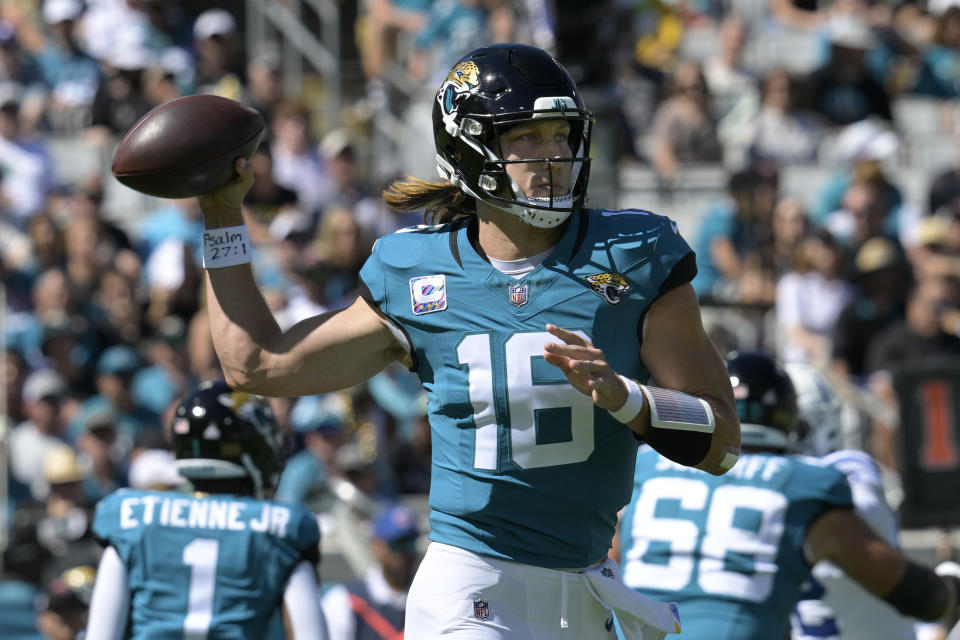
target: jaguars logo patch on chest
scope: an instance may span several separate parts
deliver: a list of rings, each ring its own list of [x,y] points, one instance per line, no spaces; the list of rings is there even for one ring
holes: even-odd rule
[[[626,278],[618,273],[607,272],[590,275],[585,278],[590,285],[592,291],[603,298],[608,303],[612,305],[620,304],[621,299],[630,291],[631,286]]]

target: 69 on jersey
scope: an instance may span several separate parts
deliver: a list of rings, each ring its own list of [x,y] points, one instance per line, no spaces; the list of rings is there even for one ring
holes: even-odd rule
[[[646,480],[631,519],[621,524],[621,538],[625,543],[629,535],[629,547],[623,559],[623,581],[632,588],[671,591],[692,591],[756,602],[764,601],[772,591],[777,570],[776,557],[783,533],[788,500],[782,493],[759,486],[723,485],[712,491],[707,483],[700,479],[664,476]],[[663,514],[671,504],[677,507],[676,516]]]
[[[544,343],[555,341],[555,337],[546,332],[515,333],[506,340],[499,358],[494,356],[495,341],[489,333],[467,334],[457,345],[458,363],[468,370],[469,399],[473,408],[476,431],[475,439],[474,468],[482,470],[497,470],[499,457],[499,424],[508,424],[511,460],[522,468],[527,469],[575,463],[585,461],[594,450],[594,405],[592,398],[579,392],[564,380],[539,381],[534,374],[535,363],[540,360],[544,366],[554,370],[555,377],[560,371],[542,360]],[[565,432],[554,441],[538,443],[538,431],[545,431],[548,426],[556,428],[558,421],[569,425],[569,435]],[[501,406],[499,420],[497,413],[497,395],[505,399]],[[496,360],[504,363],[503,370],[495,372]],[[583,331],[574,331],[582,337],[589,339]],[[548,425],[552,417],[555,423]]]

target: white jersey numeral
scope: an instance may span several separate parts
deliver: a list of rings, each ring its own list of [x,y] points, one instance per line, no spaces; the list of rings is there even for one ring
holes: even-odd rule
[[[626,556],[623,577],[625,584],[636,589],[650,588],[678,591],[689,587],[693,581],[706,593],[762,602],[771,594],[777,569],[776,555],[783,532],[787,501],[783,494],[766,488],[727,485],[717,488],[711,498],[708,486],[703,481],[689,478],[660,477],[645,481],[630,526],[633,543]],[[682,511],[706,513],[706,529],[701,533],[692,519],[656,516],[660,501],[676,501]],[[647,563],[643,559],[652,542],[666,543],[670,549],[668,565]],[[750,557],[753,567],[750,573],[730,570],[726,562],[728,554]],[[749,527],[738,526],[737,512],[755,514]]]
[[[183,548],[182,562],[191,568],[191,574],[188,595],[188,607],[184,625],[184,640],[206,640],[213,613],[215,584],[219,542],[215,539],[198,538],[193,540]]]
[[[548,332],[514,334],[504,345],[505,372],[495,376],[493,370],[494,354],[489,334],[473,334],[465,337],[457,347],[458,363],[468,367],[469,398],[473,408],[476,428],[474,462],[475,469],[496,470],[499,456],[499,441],[498,424],[509,425],[511,459],[521,468],[530,469],[582,462],[594,451],[594,406],[592,398],[579,392],[568,383],[536,384],[533,379],[533,361],[543,356],[543,344],[554,339]],[[538,413],[550,409],[565,409],[569,412],[570,440],[537,444]],[[497,416],[494,390],[495,378],[501,376],[506,383],[508,405],[505,416]],[[547,424],[541,423],[540,428],[547,428]],[[582,331],[577,334],[587,337]]]

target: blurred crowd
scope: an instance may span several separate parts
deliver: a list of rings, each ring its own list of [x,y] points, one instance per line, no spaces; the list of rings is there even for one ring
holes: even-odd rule
[[[809,362],[826,373],[844,395],[847,444],[875,454],[894,480],[889,498],[896,504],[898,398],[892,375],[901,365],[931,358],[960,359],[960,160],[929,170],[921,197],[898,182],[910,136],[897,116],[899,104],[919,99],[934,107],[928,128],[949,145],[960,130],[960,2],[953,0],[373,0],[339,3],[339,86],[320,89],[339,92],[342,113],[322,112],[313,82],[291,87],[287,55],[278,39],[249,43],[245,3],[162,0],[5,0],[0,3],[0,271],[3,277],[4,399],[0,428],[7,455],[3,564],[4,603],[37,596],[21,584],[44,586],[50,636],[74,625],[76,603],[87,597],[96,554],[88,526],[95,501],[119,487],[176,487],[164,433],[176,399],[198,381],[221,377],[206,321],[199,256],[202,222],[196,200],[148,201],[135,211],[108,211],[109,161],[121,136],[149,109],[179,96],[209,92],[245,102],[263,113],[269,131],[252,159],[257,181],[246,200],[245,217],[256,249],[254,271],[283,327],[355,296],[358,272],[376,237],[423,219],[386,210],[379,195],[386,182],[404,172],[433,178],[429,114],[433,92],[460,55],[488,41],[527,41],[554,52],[572,72],[596,118],[592,206],[651,208],[680,194],[689,169],[707,166],[724,176],[715,200],[684,220],[683,233],[697,252],[699,273],[694,283],[718,349],[771,347],[782,362]],[[393,367],[359,387],[327,396],[272,399],[293,443],[277,498],[302,502],[324,515],[345,504],[369,516],[378,504],[428,493],[430,478],[426,400],[413,373]],[[52,149],[64,140],[96,153],[101,164],[81,178]],[[782,179],[793,167],[830,167],[809,193],[788,193]],[[606,202],[607,194],[630,193],[630,169],[656,176],[650,201]],[[771,59],[756,54],[759,42],[775,41],[785,32],[802,48]],[[34,624],[13,619],[16,608],[0,606],[0,628]],[[320,18],[304,15],[304,25],[320,38]]]

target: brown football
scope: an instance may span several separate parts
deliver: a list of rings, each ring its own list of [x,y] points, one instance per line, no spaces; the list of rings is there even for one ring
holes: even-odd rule
[[[191,95],[172,100],[153,109],[136,122],[123,138],[115,152],[112,164],[113,175],[126,186],[146,194],[163,198],[184,198],[197,196],[221,186],[233,177],[235,160],[241,156],[249,158],[257,147],[265,130],[264,119],[257,110],[232,100],[214,95]]]

